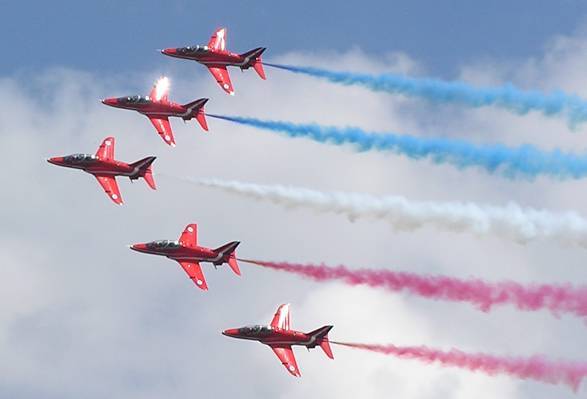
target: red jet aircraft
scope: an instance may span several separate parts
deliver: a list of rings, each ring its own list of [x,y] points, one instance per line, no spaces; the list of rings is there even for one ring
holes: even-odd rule
[[[157,157],[151,156],[130,164],[125,163],[114,159],[115,143],[115,137],[106,137],[98,149],[95,155],[85,154],[75,154],[67,156],[49,158],[48,162],[60,166],[82,170],[95,176],[98,181],[110,198],[117,204],[122,205],[123,201],[115,177],[118,176],[124,176],[129,177],[131,181],[142,177],[154,191],[156,188],[152,173],[151,165]]]
[[[261,54],[267,49],[263,47],[259,47],[242,54],[237,54],[226,50],[226,28],[219,28],[212,36],[208,44],[204,46],[199,45],[177,48],[168,48],[160,51],[164,54],[173,57],[193,60],[199,62],[207,67],[223,90],[229,94],[234,96],[234,90],[226,66],[236,66],[243,70],[252,67],[264,81],[266,78],[261,59]]]
[[[237,262],[235,249],[241,243],[237,241],[230,242],[216,249],[211,249],[199,246],[197,243],[197,224],[189,224],[184,230],[178,241],[166,240],[162,240],[131,245],[130,248],[136,251],[144,253],[165,256],[178,262],[188,275],[198,287],[204,290],[208,289],[200,264],[200,262],[211,262],[216,266],[227,263],[236,275],[241,275]]]
[[[258,325],[231,329],[228,329],[222,332],[223,335],[235,338],[259,341],[264,344],[270,346],[281,362],[292,375],[297,377],[301,376],[292,348],[293,344],[307,347],[308,349],[320,346],[328,357],[334,359],[328,338],[328,333],[334,327],[331,325],[327,325],[308,333],[296,331],[290,329],[290,323],[289,304],[284,304],[279,306],[269,326]]]
[[[103,99],[102,103],[113,107],[134,110],[148,117],[160,136],[168,145],[175,146],[175,142],[168,116],[180,117],[185,121],[195,118],[206,132],[208,129],[204,111],[204,106],[208,100],[207,98],[202,98],[183,105],[168,100],[169,80],[167,77],[162,77],[154,85],[149,96],[141,96],[137,95],[133,96]]]

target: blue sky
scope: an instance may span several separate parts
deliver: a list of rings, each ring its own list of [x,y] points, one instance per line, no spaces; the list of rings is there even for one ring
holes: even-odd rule
[[[508,58],[521,59],[533,55],[542,49],[546,40],[554,35],[572,33],[583,20],[587,12],[587,3],[577,0],[547,1],[543,0],[495,1],[484,2],[461,0],[429,1],[423,0],[401,1],[379,1],[367,0],[359,2],[302,0],[291,2],[265,0],[253,1],[192,1],[182,0],[160,1],[68,1],[60,0],[49,2],[24,0],[16,2],[2,1],[0,20],[0,46],[5,50],[0,71],[4,73],[23,68],[39,68],[58,65],[93,71],[116,72],[134,69],[146,70],[162,60],[154,49],[207,41],[211,31],[218,26],[229,26],[229,46],[238,52],[261,44],[268,47],[267,57],[292,50],[345,50],[354,45],[372,54],[393,51],[407,52],[434,73],[450,76],[464,62],[481,58]]]
[[[210,132],[204,133],[194,121],[171,120],[178,147],[165,146],[145,116],[101,105],[100,97],[148,93],[151,83],[164,72],[171,78],[170,99],[181,103],[208,96],[207,112],[397,132],[423,137],[446,136],[482,143],[524,144],[576,152],[585,147],[586,124],[571,132],[565,120],[532,112],[522,116],[493,107],[468,108],[339,85],[270,68],[265,82],[252,71],[230,70],[236,96],[226,96],[203,66],[157,54],[157,48],[207,42],[215,27],[228,26],[228,47],[238,53],[259,45],[268,46],[267,60],[334,69],[385,71],[463,80],[475,85],[512,84],[542,90],[559,88],[587,99],[587,4],[583,1],[361,1],[290,2],[272,1],[0,1],[0,144],[6,169],[0,183],[0,398],[86,399],[233,398],[394,397],[400,399],[571,399],[587,393],[587,385],[576,396],[566,387],[433,366],[335,347],[333,362],[318,351],[295,350],[303,378],[293,379],[267,347],[222,337],[221,330],[247,324],[268,322],[279,304],[291,302],[293,327],[306,332],[333,323],[332,339],[415,345],[517,356],[544,354],[558,359],[587,359],[584,319],[562,315],[559,319],[546,312],[522,312],[503,305],[486,314],[468,305],[441,302],[336,283],[318,283],[244,264],[239,278],[224,267],[203,266],[210,291],[200,292],[173,261],[130,251],[126,244],[178,237],[187,223],[198,222],[200,244],[211,248],[239,239],[238,256],[274,261],[309,262],[406,271],[499,281],[577,283],[585,281],[585,249],[545,239],[522,244],[497,234],[488,236],[426,228],[411,231],[395,230],[378,218],[351,221],[341,215],[286,208],[185,183],[182,179],[215,178],[270,185],[281,184],[320,190],[403,196],[410,201],[469,202],[499,207],[514,202],[524,207],[587,215],[585,181],[539,177],[533,181],[509,179],[474,168],[465,170],[390,153],[356,152],[350,148],[288,138],[209,117]],[[47,164],[47,157],[83,152],[93,153],[105,136],[116,136],[116,159],[131,162],[153,154],[157,190],[119,178],[125,206],[114,206],[91,176]]]

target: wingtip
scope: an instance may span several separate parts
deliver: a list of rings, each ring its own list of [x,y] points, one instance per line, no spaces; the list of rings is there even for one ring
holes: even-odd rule
[[[204,280],[200,280],[198,279],[192,278],[193,281],[198,288],[204,291],[208,291],[208,287],[205,281]]]

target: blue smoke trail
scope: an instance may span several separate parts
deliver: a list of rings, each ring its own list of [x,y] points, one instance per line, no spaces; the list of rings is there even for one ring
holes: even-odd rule
[[[530,145],[511,148],[500,144],[486,145],[476,145],[464,140],[443,138],[426,138],[390,133],[380,133],[366,132],[359,128],[353,127],[340,128],[315,124],[297,124],[281,121],[262,120],[248,117],[226,116],[207,114],[207,116],[284,134],[289,137],[306,137],[318,142],[340,145],[349,144],[353,145],[360,151],[376,150],[381,151],[389,151],[416,159],[428,158],[436,163],[448,163],[460,168],[479,167],[491,173],[498,173],[510,178],[519,177],[532,178],[542,174],[560,178],[581,178],[587,175],[587,155],[576,155],[558,150],[547,152]]]
[[[538,111],[548,116],[565,115],[572,126],[587,120],[587,101],[577,96],[558,91],[547,93],[536,91],[524,91],[509,84],[499,87],[475,87],[460,81],[449,82],[430,78],[412,78],[395,74],[384,74],[376,75],[360,73],[332,71],[319,68],[263,63],[269,66],[290,71],[296,73],[308,75],[344,85],[357,85],[366,87],[374,91],[396,93],[423,98],[437,103],[456,103],[476,107],[493,105],[503,108],[518,114],[525,114],[531,111]]]

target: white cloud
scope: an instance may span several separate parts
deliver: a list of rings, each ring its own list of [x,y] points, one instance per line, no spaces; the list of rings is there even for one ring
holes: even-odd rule
[[[37,76],[4,77],[0,82],[0,140],[5,168],[0,176],[2,267],[0,314],[0,390],[12,397],[102,398],[209,397],[363,397],[430,398],[574,398],[567,388],[474,374],[335,347],[334,362],[318,351],[296,350],[304,378],[291,379],[268,348],[220,336],[221,329],[268,320],[279,303],[292,302],[294,326],[307,330],[334,321],[336,338],[459,348],[500,354],[529,355],[538,352],[564,358],[584,359],[583,322],[568,317],[557,320],[545,313],[520,313],[504,307],[486,315],[466,306],[334,285],[322,285],[244,265],[241,279],[225,269],[205,268],[210,292],[199,292],[172,261],[130,252],[124,244],[178,236],[187,222],[199,222],[201,244],[214,246],[240,238],[239,255],[273,260],[314,261],[468,276],[526,281],[582,281],[585,252],[548,243],[522,247],[495,239],[443,234],[425,230],[408,234],[393,233],[386,224],[373,222],[350,223],[342,217],[282,209],[202,189],[158,175],[158,191],[120,179],[125,207],[115,207],[90,176],[47,164],[44,158],[75,152],[93,152],[107,134],[117,137],[117,158],[130,162],[152,154],[158,156],[154,171],[200,177],[212,176],[263,183],[282,183],[322,189],[403,195],[415,199],[504,203],[511,199],[525,205],[556,210],[576,209],[587,216],[584,183],[539,179],[535,182],[509,181],[474,170],[462,171],[385,154],[355,153],[348,149],[285,138],[211,119],[209,134],[195,124],[173,120],[178,148],[167,148],[144,116],[101,106],[101,97],[147,92],[160,71],[138,76],[105,77],[71,70],[48,70]],[[491,109],[468,111],[330,84],[268,68],[268,81],[262,81],[253,73],[232,73],[237,96],[227,97],[206,73],[193,64],[171,67],[171,99],[182,103],[209,95],[209,112],[400,131],[419,135],[448,134],[470,137],[476,141],[532,142],[545,147],[583,148],[583,132],[570,133],[563,122],[534,115],[522,117]],[[565,39],[571,51],[551,50],[559,59],[556,69],[550,55],[516,67],[520,70],[535,70],[522,83],[527,86],[571,88],[585,79],[576,61],[587,57],[583,37]],[[287,55],[276,61],[378,71],[421,72],[423,68],[404,54],[378,61],[355,49],[347,54]],[[503,67],[482,70],[464,67],[463,78],[501,82]]]

